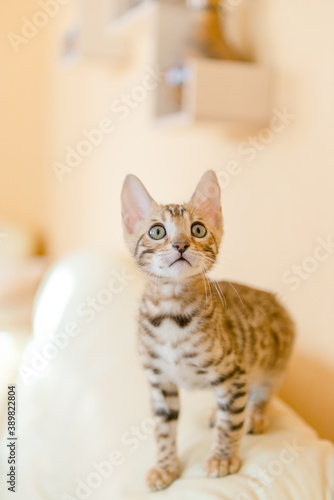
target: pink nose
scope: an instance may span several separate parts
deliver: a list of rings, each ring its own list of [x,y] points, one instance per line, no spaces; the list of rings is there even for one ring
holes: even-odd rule
[[[190,245],[189,244],[187,241],[175,241],[172,246],[177,250],[178,250],[181,255],[183,254]]]

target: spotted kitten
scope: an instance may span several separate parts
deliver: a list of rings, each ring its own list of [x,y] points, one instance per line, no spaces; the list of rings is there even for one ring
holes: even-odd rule
[[[270,397],[280,386],[293,343],[294,327],[289,315],[272,294],[235,283],[224,282],[217,283],[209,279],[207,273],[215,262],[223,232],[219,185],[214,171],[208,171],[202,177],[189,203],[180,205],[157,205],[137,177],[130,175],[125,178],[122,193],[122,210],[125,238],[134,259],[146,276],[147,280],[140,308],[139,331],[139,355],[150,384],[153,410],[156,422],[157,464],[147,473],[147,483],[150,489],[159,490],[168,486],[179,474],[176,440],[176,430],[179,413],[179,386],[187,389],[208,388],[214,391],[217,405],[211,419],[215,429],[214,441],[211,453],[206,463],[206,471],[209,477],[221,477],[238,471],[240,465],[239,446],[243,432],[258,433],[264,431],[267,421],[265,411]]]

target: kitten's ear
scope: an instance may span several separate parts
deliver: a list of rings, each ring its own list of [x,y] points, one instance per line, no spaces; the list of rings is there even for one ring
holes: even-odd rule
[[[128,175],[125,179],[123,185],[121,196],[122,217],[126,228],[129,233],[133,233],[136,229],[138,223],[148,217],[155,202],[139,179],[133,175]]]
[[[222,220],[221,209],[221,193],[219,183],[216,175],[213,170],[208,170],[201,178],[194,192],[190,202],[195,209],[202,213],[204,218],[208,219],[215,228],[220,228]]]

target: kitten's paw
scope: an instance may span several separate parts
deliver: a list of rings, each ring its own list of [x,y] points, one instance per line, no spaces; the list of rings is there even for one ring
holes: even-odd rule
[[[153,467],[147,472],[146,479],[146,483],[148,487],[151,491],[156,491],[161,490],[168,487],[179,475],[178,468],[165,468]]]
[[[229,474],[236,473],[240,466],[240,461],[239,457],[227,458],[223,458],[215,456],[211,456],[206,460],[205,471],[207,476],[212,478],[223,477]]]
[[[208,427],[212,428],[214,427],[216,422],[217,406],[211,408],[209,413],[208,414],[206,422],[207,426]]]
[[[246,414],[245,424],[244,428],[246,433],[253,434],[261,434],[267,429],[269,424],[269,420],[266,414],[261,410],[252,410],[247,416]]]

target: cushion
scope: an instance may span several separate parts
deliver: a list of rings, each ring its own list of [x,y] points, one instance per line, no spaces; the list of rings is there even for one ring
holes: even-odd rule
[[[269,406],[270,427],[264,435],[244,435],[241,447],[242,465],[238,473],[225,478],[213,479],[205,477],[204,464],[212,443],[212,429],[206,428],[205,419],[214,400],[210,391],[181,392],[181,415],[178,435],[182,474],[168,489],[153,494],[147,490],[144,481],[146,470],[155,463],[153,422],[150,412],[148,385],[136,355],[136,314],[143,281],[128,258],[83,250],[66,256],[54,265],[41,285],[36,302],[34,320],[34,337],[25,351],[17,384],[19,403],[18,436],[18,498],[26,500],[71,500],[75,499],[112,500],[147,500],[151,498],[177,500],[212,500],[216,499],[251,500],[262,499],[331,500],[334,493],[334,445],[318,438],[316,432],[281,400],[275,398]],[[2,467],[7,468],[5,447],[1,445]],[[3,485],[2,498],[13,498]]]

